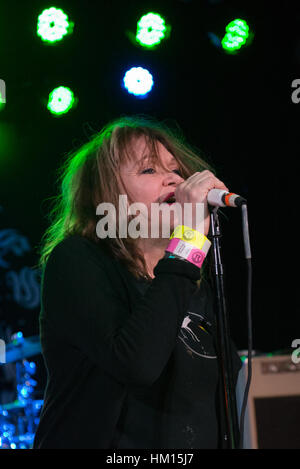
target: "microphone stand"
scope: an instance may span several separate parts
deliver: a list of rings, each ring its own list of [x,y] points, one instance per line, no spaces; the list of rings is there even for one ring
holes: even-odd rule
[[[217,313],[216,317],[217,329],[217,353],[220,363],[223,388],[223,395],[226,418],[226,425],[227,435],[225,436],[230,449],[238,448],[239,442],[239,431],[236,399],[236,395],[233,377],[231,349],[230,344],[230,340],[229,323],[227,315],[225,296],[224,292],[223,269],[220,248],[220,240],[221,234],[218,213],[218,207],[210,207],[211,232],[213,249],[214,267],[215,281],[217,301]]]

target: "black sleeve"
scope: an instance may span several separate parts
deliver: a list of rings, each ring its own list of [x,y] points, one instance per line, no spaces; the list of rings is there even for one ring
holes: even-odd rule
[[[192,264],[176,259],[160,259],[154,271],[155,277],[142,299],[131,311],[123,289],[118,288],[113,276],[116,272],[107,261],[94,254],[85,243],[77,239],[74,243],[63,242],[52,251],[43,274],[42,291],[41,338],[45,338],[43,349],[47,346],[47,337],[50,330],[65,343],[80,350],[93,362],[112,375],[119,381],[127,384],[148,385],[152,383],[158,378],[166,364],[174,347],[178,331],[190,297],[196,288],[196,282],[200,275],[199,269]]]

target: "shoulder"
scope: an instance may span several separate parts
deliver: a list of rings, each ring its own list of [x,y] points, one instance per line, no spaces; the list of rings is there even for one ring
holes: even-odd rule
[[[70,288],[75,296],[76,285],[80,291],[83,287],[88,291],[93,288],[99,288],[100,284],[103,291],[116,291],[121,292],[127,288],[127,282],[129,274],[126,268],[121,265],[120,261],[112,256],[107,247],[103,246],[103,241],[100,240],[99,244],[79,235],[72,235],[59,242],[52,250],[44,267],[42,274],[42,283],[43,287],[55,286],[55,288]]]
[[[64,267],[75,265],[78,266],[92,263],[100,266],[104,266],[107,268],[112,265],[115,261],[104,242],[100,240],[97,243],[85,237],[75,234],[77,235],[70,235],[61,241],[54,247],[49,256],[46,267],[55,264]]]

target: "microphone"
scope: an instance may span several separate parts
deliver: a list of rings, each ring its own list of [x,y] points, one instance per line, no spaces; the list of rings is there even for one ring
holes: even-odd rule
[[[208,193],[207,200],[208,204],[218,207],[224,207],[228,206],[233,207],[240,207],[245,204],[247,204],[247,200],[242,197],[234,193],[228,192],[224,190],[218,189],[211,189]]]

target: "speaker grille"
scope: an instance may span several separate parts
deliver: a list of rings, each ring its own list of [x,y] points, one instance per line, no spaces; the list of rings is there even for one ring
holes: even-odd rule
[[[256,420],[258,447],[264,449],[300,449],[300,435],[299,431],[300,417],[300,395],[289,395],[289,396],[254,398]]]

